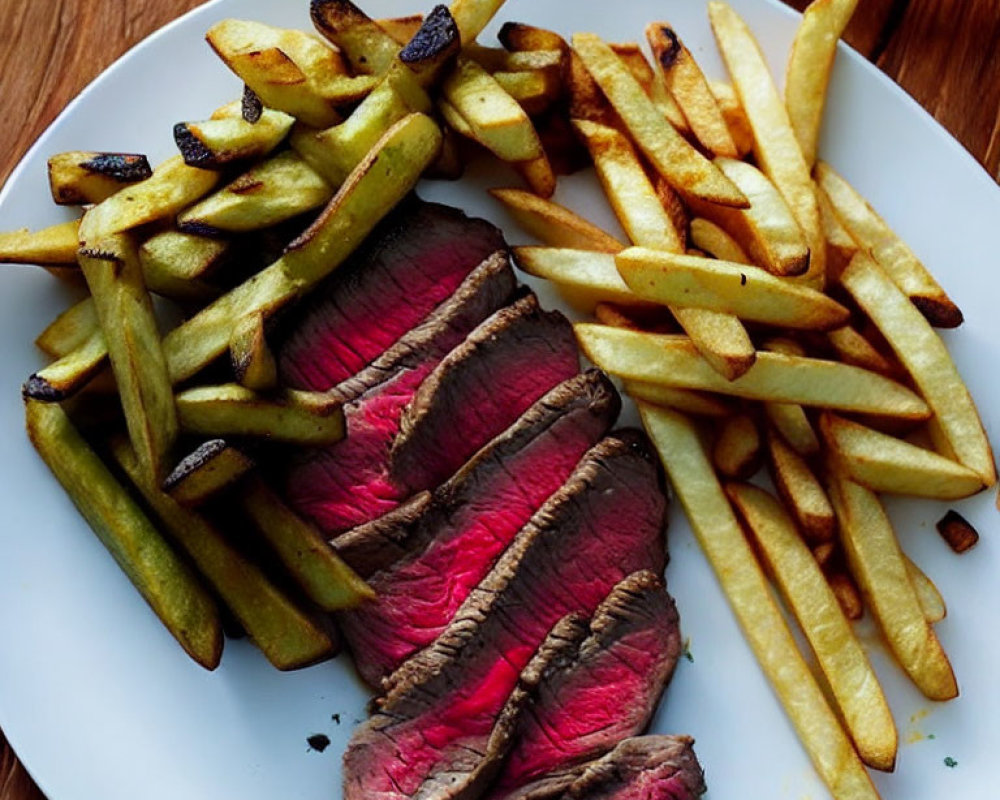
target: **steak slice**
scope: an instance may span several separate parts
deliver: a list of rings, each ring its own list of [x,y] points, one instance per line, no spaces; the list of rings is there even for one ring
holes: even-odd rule
[[[546,777],[605,754],[622,740],[643,733],[675,668],[682,646],[676,608],[661,579],[651,572],[638,572],[622,581],[599,607],[589,625],[589,635],[572,658],[551,665],[543,677],[532,704],[527,707],[519,723],[516,741],[491,797],[502,798],[542,776],[540,784],[532,789],[531,798],[559,797],[559,781]]]
[[[331,447],[299,450],[282,477],[285,498],[299,512],[328,533],[337,533],[395,508],[401,495],[386,479],[386,465],[391,442],[398,429],[400,417],[420,383],[444,357],[480,323],[509,301],[517,286],[507,258],[498,253],[480,264],[462,283],[457,291],[422,323],[410,331],[364,370],[330,390],[330,396],[344,404],[347,437]]]
[[[423,494],[386,519],[347,532],[332,543],[344,558],[365,577],[377,596],[374,601],[337,616],[340,626],[354,653],[356,664],[364,679],[375,686],[414,652],[430,644],[444,630],[461,604],[541,504],[566,481],[584,453],[602,437],[613,424],[621,403],[611,382],[597,369],[566,380],[530,407],[511,427],[478,452],[458,473],[431,495]]]
[[[472,798],[495,776],[511,743],[509,734],[501,741],[491,737],[497,717],[517,683],[517,678],[553,625],[569,613],[590,616],[612,588],[626,576],[641,569],[661,573],[665,560],[664,533],[666,502],[657,463],[642,433],[631,431],[607,437],[589,451],[564,486],[556,491],[520,532],[481,584],[471,593],[447,628],[434,643],[404,663],[387,681],[390,687],[380,710],[355,732],[344,759],[345,797],[351,800],[366,798]],[[572,638],[578,648],[581,624]]]
[[[706,791],[702,769],[693,750],[693,739],[683,736],[651,735],[626,739],[604,757],[588,765],[561,796],[562,800],[695,800]]]
[[[278,362],[282,383],[296,388],[325,391],[356,374],[427,317],[452,294],[474,268],[496,251],[508,252],[500,231],[485,220],[469,218],[456,208],[421,201],[413,196],[394,210],[375,229],[349,260],[312,292],[296,312],[295,322],[280,349]]]
[[[423,383],[401,419],[399,436],[394,442],[390,458],[392,480],[404,489],[405,495],[437,486],[447,479],[486,442],[512,424],[522,412],[554,386],[579,372],[579,355],[572,326],[560,312],[542,312],[534,295],[495,315],[495,325],[483,324],[444,360]]]

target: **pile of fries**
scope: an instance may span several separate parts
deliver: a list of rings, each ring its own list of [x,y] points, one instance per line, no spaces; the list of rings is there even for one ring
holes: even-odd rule
[[[90,296],[61,315],[36,340],[53,361],[25,383],[28,429],[36,448],[140,591],[189,653],[208,668],[218,663],[222,640],[219,600],[277,666],[290,669],[324,657],[333,647],[315,614],[360,603],[370,591],[255,473],[256,440],[323,445],[344,436],[343,413],[327,396],[281,389],[268,342],[274,319],[337,267],[422,176],[458,178],[468,157],[485,152],[514,168],[528,188],[498,188],[492,193],[542,245],[514,249],[520,268],[557,285],[570,303],[597,318],[576,328],[581,347],[595,364],[622,378],[751,646],[835,799],[877,798],[865,767],[893,769],[898,735],[881,687],[849,623],[869,609],[901,667],[927,697],[946,701],[959,689],[932,626],[946,611],[934,584],[901,551],[878,493],[956,500],[995,485],[994,458],[971,398],[934,327],[957,327],[963,315],[930,273],[856,190],[816,155],[824,99],[837,44],[858,0],[815,0],[803,17],[780,94],[749,28],[726,3],[708,2],[708,14],[732,83],[710,82],[668,22],[652,22],[646,30],[652,65],[637,43],[608,43],[592,33],[563,36],[525,23],[507,22],[496,48],[475,41],[503,0],[459,0],[420,16],[375,21],[347,0],[312,0],[311,11],[319,35],[229,19],[210,29],[207,42],[245,85],[244,97],[174,131],[180,154],[155,168],[135,153],[62,153],[50,158],[50,183],[56,203],[86,205],[82,219],[43,230],[0,235],[0,260],[39,264],[88,288]],[[621,240],[550,200],[559,176],[591,163],[629,241]],[[298,588],[291,594],[218,531],[213,510],[221,497],[236,504]],[[815,654],[822,676],[811,673],[771,592],[769,580],[780,590]],[[149,292],[177,301],[186,320],[161,338]],[[939,526],[958,552],[973,546],[977,534],[956,514]],[[747,482],[766,461],[777,496]]]

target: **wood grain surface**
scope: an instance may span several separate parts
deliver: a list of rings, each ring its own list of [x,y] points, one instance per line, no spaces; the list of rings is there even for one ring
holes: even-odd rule
[[[862,0],[845,38],[859,51],[871,59],[928,110],[978,159],[995,179],[1000,180],[1000,0]],[[0,118],[8,121],[0,129],[0,184],[61,109],[92,79],[136,42],[177,16],[199,4],[202,0],[2,0],[0,19]],[[14,755],[0,731],[0,800],[39,800],[43,797]],[[791,5],[802,10],[809,0],[786,0]]]

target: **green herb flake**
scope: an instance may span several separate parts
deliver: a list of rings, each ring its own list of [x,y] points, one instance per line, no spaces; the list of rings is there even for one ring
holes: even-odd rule
[[[958,763],[956,760],[949,756],[945,757],[943,762],[947,767],[952,768],[956,767]]]

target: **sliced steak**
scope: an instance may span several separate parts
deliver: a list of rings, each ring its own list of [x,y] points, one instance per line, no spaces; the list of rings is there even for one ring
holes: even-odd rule
[[[383,220],[350,259],[312,292],[296,313],[295,323],[280,348],[279,365],[282,383],[297,388],[324,391],[356,374],[427,317],[454,292],[471,271],[494,252],[508,249],[499,230],[484,220],[467,218],[460,210],[411,197]]]
[[[641,569],[661,573],[665,560],[664,534],[666,502],[656,460],[642,433],[628,432],[606,438],[588,452],[566,484],[552,496],[521,531],[480,585],[471,593],[447,628],[434,643],[404,663],[388,680],[389,690],[379,711],[357,730],[344,757],[345,798],[470,798],[484,791],[484,781],[493,779],[512,741],[492,739],[493,725],[515,687],[519,675],[556,621],[569,614],[591,615],[612,588],[626,576]],[[577,624],[573,639],[578,648],[582,626]]]
[[[429,318],[409,332],[367,368],[332,389],[329,394],[344,403],[347,437],[332,447],[299,451],[282,478],[287,501],[300,513],[309,518],[327,533],[338,533],[397,507],[400,492],[386,480],[388,454],[402,414],[420,383],[444,357],[480,323],[509,301],[517,286],[507,258],[498,254],[479,265],[462,283],[457,291],[434,311]]]
[[[399,436],[395,440],[390,458],[392,480],[409,494],[439,485],[491,438],[508,427],[528,407],[556,385],[579,372],[579,356],[573,328],[561,313],[542,311],[533,295],[510,308],[498,312],[492,324],[484,324],[451,353],[423,383],[401,419]]]
[[[702,769],[693,750],[693,740],[683,736],[651,735],[624,740],[610,753],[586,767],[562,796],[562,800],[695,800],[706,791]]]
[[[374,686],[416,651],[428,645],[443,631],[466,598],[541,504],[566,481],[580,459],[612,426],[621,404],[611,381],[595,369],[566,380],[535,403],[512,426],[482,449],[453,477],[430,496],[423,494],[388,518],[351,530],[333,542],[336,548],[366,578],[378,599],[337,617],[349,643],[362,676]]]
[[[600,606],[589,624],[589,635],[573,657],[551,665],[543,677],[532,703],[527,707],[519,723],[515,744],[491,797],[503,798],[541,777],[541,785],[534,787],[530,797],[559,797],[558,782],[543,777],[604,755],[622,740],[643,733],[672,674],[682,648],[677,610],[660,577],[650,572],[638,572],[623,580]],[[542,792],[547,785],[551,794]]]

